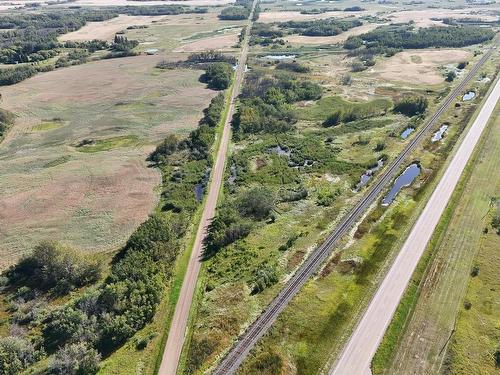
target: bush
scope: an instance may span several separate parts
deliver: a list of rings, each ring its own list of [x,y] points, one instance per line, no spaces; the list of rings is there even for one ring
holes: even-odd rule
[[[326,127],[330,127],[335,126],[341,123],[343,119],[343,115],[342,111],[338,110],[328,116],[326,120],[323,122],[323,126]]]
[[[262,187],[257,187],[243,193],[239,199],[237,204],[239,212],[244,216],[251,217],[257,220],[262,220],[268,217],[270,213],[274,207],[274,200],[273,193],[266,188]]]
[[[428,105],[428,100],[424,97],[421,96],[417,97],[407,97],[396,103],[394,107],[394,112],[403,114],[409,117],[412,117],[416,115],[420,115],[424,113]]]
[[[172,134],[166,137],[161,144],[156,147],[155,151],[152,152],[148,159],[156,163],[165,162],[167,156],[172,154],[177,151],[178,145],[178,140],[176,135]]]
[[[101,267],[99,262],[73,249],[61,245],[55,242],[43,242],[35,247],[32,255],[25,258],[9,272],[9,277],[12,282],[21,282],[34,288],[41,290],[52,290],[58,294],[65,294],[75,287],[81,287],[95,282],[101,277]]]
[[[446,79],[444,79],[448,82],[452,82],[456,77],[456,73],[453,71],[449,71],[446,75]]]
[[[20,82],[33,76],[38,73],[37,69],[30,65],[25,65],[16,68],[0,69],[0,86],[11,85]]]
[[[200,125],[207,125],[211,127],[214,127],[218,125],[221,119],[225,104],[225,96],[223,93],[219,93],[218,95],[211,100],[210,104],[203,112],[204,116],[200,122]]]
[[[252,277],[252,282],[251,280],[252,288],[252,294],[256,294],[261,292],[267,288],[277,283],[278,279],[277,271],[275,265],[274,267],[268,264],[263,264],[256,269]]]
[[[22,338],[9,336],[0,338],[0,374],[5,375],[15,375],[19,374],[38,359],[35,349],[32,343]]]
[[[58,351],[51,362],[49,368],[50,373],[64,375],[89,375],[96,374],[99,370],[99,366],[100,356],[95,349],[90,348],[84,343],[77,343],[75,344],[68,345]]]

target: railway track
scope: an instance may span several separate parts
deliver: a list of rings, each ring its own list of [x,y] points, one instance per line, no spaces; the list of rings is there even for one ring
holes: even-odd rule
[[[374,202],[385,187],[390,183],[405,161],[408,155],[413,151],[426,135],[435,125],[442,113],[447,110],[456,97],[461,94],[465,87],[494,52],[498,43],[494,44],[474,66],[464,79],[446,98],[426,124],[421,128],[404,149],[380,176],[379,178],[359,201],[341,220],[338,225],[327,238],[305,261],[288,281],[280,292],[256,320],[239,339],[214,371],[213,375],[227,375],[234,374],[256,343],[269,329],[276,319],[309,278],[318,270],[321,265],[330,255],[338,241],[356,222],[370,205]]]

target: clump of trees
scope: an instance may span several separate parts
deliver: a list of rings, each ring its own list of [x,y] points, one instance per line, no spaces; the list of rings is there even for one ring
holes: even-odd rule
[[[207,66],[204,74],[201,78],[203,82],[207,83],[208,87],[215,90],[224,90],[230,86],[233,72],[231,65],[225,62],[217,62]]]
[[[291,29],[292,32],[307,36],[332,36],[337,35],[354,27],[361,26],[363,23],[357,19],[343,19],[331,18],[327,19],[310,21],[290,21],[278,24],[282,28]]]
[[[230,7],[224,8],[221,12],[218,17],[222,20],[244,20],[248,18],[250,14],[251,9],[249,7],[237,6],[232,6]]]
[[[420,96],[414,97],[406,97],[399,101],[395,103],[394,108],[394,112],[403,114],[409,117],[412,117],[416,115],[420,115],[424,113],[428,106],[428,102],[427,98]]]
[[[49,366],[49,370],[51,374],[60,375],[87,375],[96,374],[100,368],[99,363],[101,357],[96,350],[83,343],[78,343],[76,344],[66,345],[66,346],[57,351]]]
[[[296,116],[291,108],[290,104],[301,100],[315,100],[320,98],[322,93],[321,87],[315,83],[308,81],[300,80],[288,74],[277,74],[273,76],[268,76],[258,72],[253,72],[247,76],[246,83],[241,96],[241,102],[237,112],[233,118],[232,125],[235,132],[240,134],[251,133],[274,133],[285,132],[291,129],[296,120]]]

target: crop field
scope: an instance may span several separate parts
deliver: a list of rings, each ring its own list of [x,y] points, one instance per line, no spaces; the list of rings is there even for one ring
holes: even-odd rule
[[[429,247],[432,257],[422,282],[416,285],[418,291],[409,303],[413,305],[407,321],[394,344],[396,348],[386,364],[378,356],[374,373],[439,373],[468,374],[476,372],[483,374],[496,374],[494,354],[498,343],[495,328],[498,324],[498,284],[493,270],[498,254],[499,237],[491,223],[498,211],[496,203],[500,182],[495,171],[498,160],[500,141],[498,130],[500,124],[497,112],[490,121],[489,130],[484,134],[482,144],[468,168],[460,188],[455,194],[448,213],[442,220],[442,232]]]
[[[41,239],[57,239],[80,248],[94,251],[115,248],[124,242],[137,225],[143,221],[156,205],[157,197],[155,190],[161,179],[155,170],[147,167],[145,160],[153,145],[170,132],[186,133],[197,125],[202,110],[215,94],[198,81],[201,71],[194,70],[161,71],[155,68],[159,56],[139,56],[115,60],[99,61],[46,73],[2,90],[3,106],[17,115],[16,123],[0,147],[1,168],[0,197],[1,212],[0,216],[2,267],[11,264]]]

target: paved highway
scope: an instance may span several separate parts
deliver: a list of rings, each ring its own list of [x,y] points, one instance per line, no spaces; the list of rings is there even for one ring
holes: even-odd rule
[[[240,338],[215,370],[214,375],[227,375],[235,373],[237,369],[257,342],[269,329],[278,316],[310,277],[318,270],[321,265],[330,255],[339,239],[352,227],[365,211],[377,198],[380,193],[392,180],[399,171],[406,158],[435,125],[440,116],[452,103],[457,96],[461,95],[466,85],[489,58],[496,48],[492,48],[479,60],[463,80],[447,97],[431,118],[411,140],[405,148],[380,176],[380,177],[349,213],[344,216],[338,225],[325,241],[315,250],[311,254],[286,284],[281,291],[256,320]],[[364,373],[350,372],[345,375],[363,375]]]
[[[244,74],[248,51],[249,32],[252,25],[253,12],[257,1],[254,1],[248,22],[236,73],[234,85],[230,100],[230,104],[224,126],[220,143],[210,181],[208,193],[202,215],[196,235],[192,251],[170,328],[159,371],[159,375],[175,375],[184,342],[189,314],[201,264],[200,259],[203,249],[203,241],[207,233],[207,227],[214,215],[224,174],[224,168],[230,136],[230,124],[235,108],[236,99],[239,94]]]

